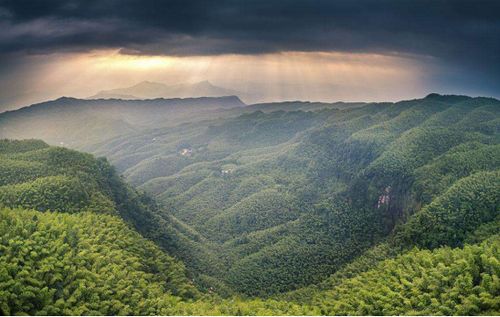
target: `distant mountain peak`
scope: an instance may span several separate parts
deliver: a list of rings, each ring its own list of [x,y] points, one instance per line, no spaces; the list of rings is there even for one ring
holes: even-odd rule
[[[211,82],[207,80],[204,80],[199,82],[195,83],[198,84],[212,85],[212,83]]]
[[[240,92],[216,86],[207,80],[193,83],[182,83],[171,85],[146,80],[129,87],[107,90],[103,90],[87,99],[146,99],[165,98],[169,99],[174,98],[186,98],[209,97],[217,97],[233,95],[240,95]]]
[[[157,85],[166,86],[165,84],[156,82],[148,81],[142,81],[132,86],[133,87],[143,85]]]

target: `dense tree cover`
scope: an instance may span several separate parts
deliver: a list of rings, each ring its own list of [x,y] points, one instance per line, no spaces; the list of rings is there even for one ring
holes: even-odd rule
[[[198,234],[178,221],[170,213],[161,213],[154,202],[144,195],[137,192],[124,183],[105,159],[96,159],[91,155],[63,148],[49,146],[42,142],[33,140],[23,141],[0,140],[0,147],[0,188],[0,206],[27,208],[43,211],[47,210],[72,213],[82,211],[94,211],[100,213],[117,214],[147,238],[152,239],[162,248],[188,260],[192,267],[199,268],[202,261],[204,269],[210,267],[212,255],[199,245],[200,238]],[[204,256],[193,258],[191,254],[205,254]],[[206,269],[206,273],[213,274],[216,267],[212,270]]]
[[[229,209],[223,214],[211,218],[206,225],[208,231],[213,240],[226,241],[236,237],[246,232],[250,232],[269,228],[281,223],[290,221],[298,218],[298,209],[293,207],[298,203],[289,200],[295,199],[285,193],[281,193],[277,190],[269,189],[258,192],[243,199]]]
[[[0,198],[1,204],[7,207],[21,207],[43,211],[49,210],[52,211],[75,212],[86,210],[92,210],[105,213],[109,213],[114,212],[114,204],[105,196],[98,192],[88,192],[86,187],[78,179],[65,176],[50,176],[46,177],[41,177],[31,182],[24,183],[13,185],[0,186]]]
[[[31,151],[46,148],[47,145],[44,141],[31,139],[32,140],[10,140],[4,139],[0,144],[0,154],[19,153]]]
[[[191,301],[182,293],[173,298],[168,289],[156,292],[158,306],[150,311],[183,314],[497,314],[498,276],[499,166],[498,155],[500,102],[495,99],[432,95],[420,100],[362,105],[350,108],[303,111],[286,111],[289,104],[271,105],[274,111],[228,112],[240,116],[218,119],[194,118],[192,123],[140,131],[91,146],[92,151],[108,156],[130,181],[154,196],[158,203],[126,185],[105,160],[96,160],[91,156],[64,149],[35,145],[4,145],[0,167],[0,196],[4,206],[64,212],[68,217],[79,217],[84,214],[121,219],[169,254],[183,260],[194,283],[207,296]],[[463,287],[463,296],[455,294]],[[170,306],[161,306],[170,299]]]
[[[345,280],[333,289],[319,294],[313,301],[322,314],[351,315],[475,315],[483,314],[488,315],[497,315],[500,311],[500,303],[497,298],[500,294],[499,264],[500,252],[500,237],[496,235],[480,244],[474,245],[467,245],[460,249],[453,249],[446,247],[432,251],[415,249],[392,259],[381,262],[374,268],[355,277]]]
[[[108,183],[106,171],[111,169],[108,163],[104,160],[96,160],[91,155],[60,148],[54,148],[37,141],[27,141],[23,142],[2,140],[0,144],[0,160],[1,179],[0,194],[0,205],[11,208],[20,207],[44,211],[77,212],[85,210],[90,210],[103,213],[114,213],[116,202],[112,196],[112,188]]]
[[[414,215],[400,228],[396,229],[396,240],[404,245],[416,245],[427,248],[433,248],[441,246],[460,246],[465,240],[467,236],[481,225],[492,221],[500,217],[500,171],[477,173],[456,182],[450,189]]]
[[[186,299],[197,295],[197,291],[188,284],[180,265],[128,227],[115,216],[84,212],[74,215],[5,209],[0,212],[1,249],[0,308],[4,314],[138,314],[231,315],[334,314],[338,315],[353,314],[498,314],[500,307],[496,299],[500,294],[498,279],[500,238],[496,235],[477,245],[467,245],[460,249],[441,248],[431,252],[416,249],[390,260],[379,262],[366,272],[357,275],[338,277],[334,288],[313,292],[309,297],[301,296],[306,303],[298,303],[291,300],[220,298],[211,296],[192,301]]]
[[[214,298],[187,304],[183,303],[178,306],[181,314],[206,314],[283,315],[446,315],[498,315],[500,308],[498,300],[500,293],[499,275],[500,243],[500,236],[494,234],[481,243],[469,245],[454,249],[447,247],[439,248],[432,251],[415,248],[391,259],[383,260],[364,260],[345,270],[341,270],[343,274],[331,278],[328,284],[315,289],[307,288],[284,296],[280,299],[263,299],[243,300],[236,298],[222,300]]]
[[[499,102],[495,99],[432,95],[427,98],[393,103],[383,103],[324,109],[289,103],[252,106],[256,110],[236,117],[205,121],[201,120],[179,126],[143,131],[100,144],[97,152],[110,158],[130,181],[154,196],[163,207],[199,235],[200,247],[207,252],[192,255],[192,259],[205,257],[207,253],[214,255],[207,268],[201,264],[191,269],[204,271],[216,269],[211,277],[227,282],[233,289],[250,294],[268,295],[298,288],[321,281],[388,236],[396,225],[400,224],[448,190],[459,180],[481,171],[494,171],[498,169],[498,130]],[[190,148],[189,157],[180,153],[181,148]],[[332,217],[326,210],[337,210]],[[338,225],[335,216],[343,219]]]
[[[154,213],[154,205],[125,185],[105,160],[96,160],[90,155],[60,148],[54,148],[37,141],[13,141],[1,140],[0,145],[0,165],[3,172],[0,190],[0,268],[0,310],[4,314],[167,314],[177,301],[195,297],[199,293],[188,279],[183,265],[178,262],[132,228],[141,226],[144,230],[144,235],[161,235],[156,240],[165,248],[166,241],[170,241],[167,224],[163,230],[154,231],[150,223],[156,223],[157,227],[168,222]],[[130,222],[132,226],[128,226],[123,220]]]
[[[423,203],[430,203],[433,198],[447,189],[455,182],[461,178],[465,177],[478,171],[485,171],[496,170],[500,164],[500,145],[496,144],[484,144],[477,142],[471,142],[455,147],[446,154],[439,157],[431,163],[420,168],[415,171],[415,183],[414,187],[416,199]]]
[[[8,315],[20,314],[65,315],[80,315],[103,314],[107,315],[148,314],[171,314],[174,306],[183,298],[191,298],[197,293],[184,274],[184,267],[178,262],[169,257],[150,241],[146,240],[115,216],[84,212],[72,215],[60,213],[46,213],[17,209],[1,209],[0,217],[0,313]]]
[[[373,240],[379,233],[370,230],[379,222],[377,215],[352,211],[346,203],[331,201],[324,203],[313,211],[292,222],[287,224],[287,228],[282,228],[284,233],[271,232],[267,235],[261,236],[267,231],[258,231],[259,235],[250,235],[237,242],[233,243],[231,248],[246,256],[229,270],[228,280],[235,289],[246,294],[263,296],[270,294],[287,291],[290,287],[299,288],[312,282],[317,283],[331,272],[335,271],[371,245]],[[286,236],[282,238],[276,239],[276,236]],[[249,289],[249,284],[254,287]]]

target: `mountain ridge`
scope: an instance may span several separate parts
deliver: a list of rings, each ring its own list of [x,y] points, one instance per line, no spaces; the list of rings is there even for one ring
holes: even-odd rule
[[[217,97],[242,94],[235,90],[228,89],[214,85],[207,80],[193,83],[184,83],[169,85],[157,82],[147,81],[143,81],[131,86],[127,87],[106,90],[102,90],[86,99],[111,99],[117,96],[123,96],[132,99],[147,99],[168,98],[205,97]]]
[[[477,170],[488,170],[498,165],[496,160],[471,160],[486,154],[493,157],[499,148],[494,147],[500,101],[494,99],[446,96],[433,97],[398,102],[373,103],[345,109],[329,108],[302,110],[308,105],[291,103],[257,106],[263,109],[270,106],[274,112],[256,111],[225,118],[185,125],[182,129],[155,129],[152,143],[143,131],[104,142],[94,151],[109,158],[132,184],[149,193],[180,219],[220,247],[217,251],[225,261],[221,263],[230,273],[222,277],[238,291],[250,295],[263,296],[296,288],[300,275],[303,285],[314,283],[336,270],[392,231],[395,225],[431,201],[457,180]],[[455,169],[440,169],[440,164],[461,166]],[[351,241],[344,232],[358,232]],[[303,241],[320,241],[311,245]],[[431,187],[428,182],[440,184]]]
[[[223,110],[242,108],[246,106],[237,96],[228,96],[224,97],[212,97],[138,100],[102,99],[90,100],[67,97],[36,104],[16,110],[0,113],[0,138],[37,138],[42,139],[54,145],[68,145],[73,147],[77,144],[81,145],[83,139],[86,143],[95,144],[112,136],[125,135],[138,129],[146,129],[151,126],[162,126],[170,124],[178,124],[191,121],[195,112],[199,115],[204,114],[208,116],[214,115]]]
[[[115,209],[126,224],[186,267],[186,275],[172,266],[163,273],[173,272],[180,282],[168,286],[180,294],[180,298],[165,298],[161,285],[149,298],[159,305],[130,305],[130,312],[138,314],[144,307],[157,314],[215,315],[219,314],[366,315],[498,314],[500,307],[498,301],[499,220],[500,156],[499,131],[500,101],[487,98],[432,95],[420,99],[368,104],[304,104],[295,102],[216,111],[207,116],[197,107],[171,107],[175,112],[151,112],[148,116],[132,103],[137,112],[107,111],[110,107],[94,107],[93,113],[73,111],[79,100],[65,97],[58,101],[63,111],[43,111],[35,117],[48,119],[37,123],[27,115],[16,116],[24,123],[11,133],[18,137],[29,127],[41,138],[53,137],[52,143],[71,134],[77,142],[69,147],[89,142],[88,152],[108,158],[119,171],[114,174],[105,160],[92,161],[92,156],[61,148],[49,148],[40,141],[5,143],[0,148],[0,180],[6,184],[0,187],[0,206],[8,208],[38,209],[38,213],[22,210],[0,211],[8,223],[22,223],[24,227],[0,226],[5,234],[23,237],[18,231],[35,227],[39,220],[72,224],[80,218],[88,229],[92,221],[109,222]],[[41,304],[32,307],[15,301],[19,292],[14,289],[5,303],[0,295],[0,311],[42,313],[60,305],[57,299],[33,295]],[[105,314],[108,297],[92,287],[87,290],[100,297],[90,302],[83,297],[81,303],[92,304],[96,314]],[[126,252],[132,245],[142,245],[142,238],[135,234],[127,245],[110,238],[105,248]],[[191,284],[183,276],[189,277],[206,297],[190,299],[181,295]],[[30,263],[36,260],[45,244],[40,240],[27,236],[25,245],[37,240],[37,253],[23,253]],[[108,280],[119,274],[99,272],[106,287],[115,287]],[[17,253],[16,240],[2,239],[10,253]],[[58,289],[42,275],[39,288]],[[72,234],[69,226],[58,229],[57,235]],[[80,215],[81,211],[103,214],[98,218]],[[122,182],[123,177],[138,187],[139,193]],[[92,231],[90,239],[100,241],[101,231]],[[133,282],[121,277],[121,286],[134,286]],[[51,212],[72,214],[54,218]],[[23,276],[12,275],[11,281],[23,280]],[[175,300],[168,308],[164,305],[168,299]],[[92,261],[93,257],[85,255],[81,260]],[[0,124],[12,123],[15,116]],[[113,231],[123,231],[117,223]],[[52,239],[51,245],[65,241]],[[119,303],[128,303],[126,298],[119,298]],[[143,263],[156,263],[145,257]],[[63,272],[54,267],[51,274]],[[98,143],[91,135],[102,137]],[[147,288],[127,288],[140,291]]]
[[[246,106],[246,105],[237,95],[228,95],[230,96],[204,97],[169,98],[157,97],[159,98],[146,99],[126,100],[118,98],[100,99],[86,99],[73,97],[63,96],[55,99],[32,104],[17,109],[0,112],[0,116],[9,113],[13,113],[27,110],[28,109],[33,109],[44,106],[52,106],[62,102],[66,105],[75,105],[76,102],[82,102],[86,104],[97,104],[100,102],[111,102],[123,104],[135,104],[139,102],[147,104],[151,104],[162,101],[169,102],[182,102],[186,103],[195,101],[203,102],[201,101],[213,102],[219,100],[226,103],[233,102],[237,105]]]

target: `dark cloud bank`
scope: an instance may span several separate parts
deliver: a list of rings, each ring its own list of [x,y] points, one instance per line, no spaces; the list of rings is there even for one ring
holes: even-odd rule
[[[119,48],[129,54],[202,55],[213,55],[230,53],[245,54],[255,54],[285,51],[333,51],[415,55],[438,60],[436,64],[455,69],[444,78],[459,86],[471,84],[466,75],[470,72],[475,74],[475,85],[482,85],[494,95],[499,95],[500,63],[500,1],[417,1],[413,0],[389,1],[273,0],[257,1],[206,1],[155,1],[133,0],[40,1],[0,0],[0,56],[9,57],[25,54],[41,54],[64,51],[82,51],[99,48]]]

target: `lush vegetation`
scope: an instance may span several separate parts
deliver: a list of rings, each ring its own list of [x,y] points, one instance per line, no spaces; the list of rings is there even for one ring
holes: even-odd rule
[[[346,280],[333,289],[319,294],[314,300],[315,305],[321,314],[354,315],[474,315],[482,314],[489,315],[497,315],[500,310],[500,304],[498,300],[500,293],[499,267],[500,237],[497,235],[481,244],[467,245],[461,249],[440,248],[433,251],[414,249],[395,258],[380,263],[373,269]]]
[[[183,298],[191,298],[197,294],[196,289],[190,284],[184,273],[184,267],[161,251],[151,242],[146,240],[115,216],[84,212],[77,214],[62,214],[14,209],[2,209],[0,213],[0,269],[0,312],[4,315],[24,314],[61,315],[87,315],[168,314],[173,312],[172,308]]]
[[[92,156],[65,149],[49,147],[40,141],[0,141],[0,160],[2,168],[2,184],[0,191],[0,310],[3,314],[153,314],[170,313],[173,305],[180,300],[196,297],[199,293],[189,280],[182,264],[167,254],[124,222],[131,212],[121,207],[135,193],[114,177],[113,171],[105,160],[96,160]],[[143,218],[149,216],[144,208],[139,208]],[[120,191],[124,191],[124,197],[119,197]],[[128,204],[129,208],[134,208],[133,204]]]
[[[49,262],[70,252],[82,253],[78,262],[67,262],[78,283],[97,290],[81,296],[74,284],[54,284],[47,269],[41,269],[37,259],[29,268],[34,281],[15,284],[15,271],[2,275],[8,300],[0,306],[3,312],[44,313],[225,314],[499,314],[500,182],[500,102],[494,99],[431,95],[423,99],[391,103],[365,104],[319,104],[289,103],[251,106],[243,109],[216,110],[210,117],[205,113],[185,124],[155,124],[90,146],[87,139],[81,145],[94,153],[106,156],[131,183],[147,194],[139,192],[126,185],[105,160],[66,149],[50,147],[39,141],[1,141],[0,146],[0,197],[3,236],[20,238],[19,245],[31,245],[37,257],[46,244],[59,251],[44,255]],[[2,239],[1,261],[28,261],[32,251],[12,246],[10,240]],[[101,257],[122,272],[118,280],[94,262]],[[75,230],[79,245],[73,247],[66,236]],[[34,287],[23,297],[13,285]],[[77,263],[81,264],[93,274],[79,276]],[[119,260],[108,255],[120,253]]]
[[[463,179],[477,173],[497,171],[499,164],[498,129],[499,103],[496,99],[430,95],[423,99],[393,103],[342,105],[321,105],[290,103],[250,106],[258,111],[245,113],[238,116],[142,131],[100,144],[94,151],[109,158],[129,181],[155,197],[162,207],[202,237],[202,248],[214,256],[208,268],[217,267],[214,277],[236,291],[251,295],[268,296],[319,282],[386,238],[417,212],[434,201]],[[464,193],[471,191],[482,197],[480,191],[485,186],[487,198],[496,195],[498,174],[479,174],[473,179],[480,180],[487,175],[490,183],[464,185],[457,195],[465,199]],[[474,213],[468,213],[477,223],[463,229],[462,236],[479,224],[494,218],[498,210],[497,202],[471,198],[471,206],[483,206],[485,217],[478,219]],[[400,239],[412,240],[411,229],[397,229]],[[434,241],[435,236],[421,234],[440,246],[450,242]],[[455,221],[450,227],[451,232],[461,224]],[[454,206],[442,206],[446,211]],[[471,207],[465,207],[459,217]],[[202,272],[208,269],[200,264]],[[428,243],[418,246],[431,247]]]

